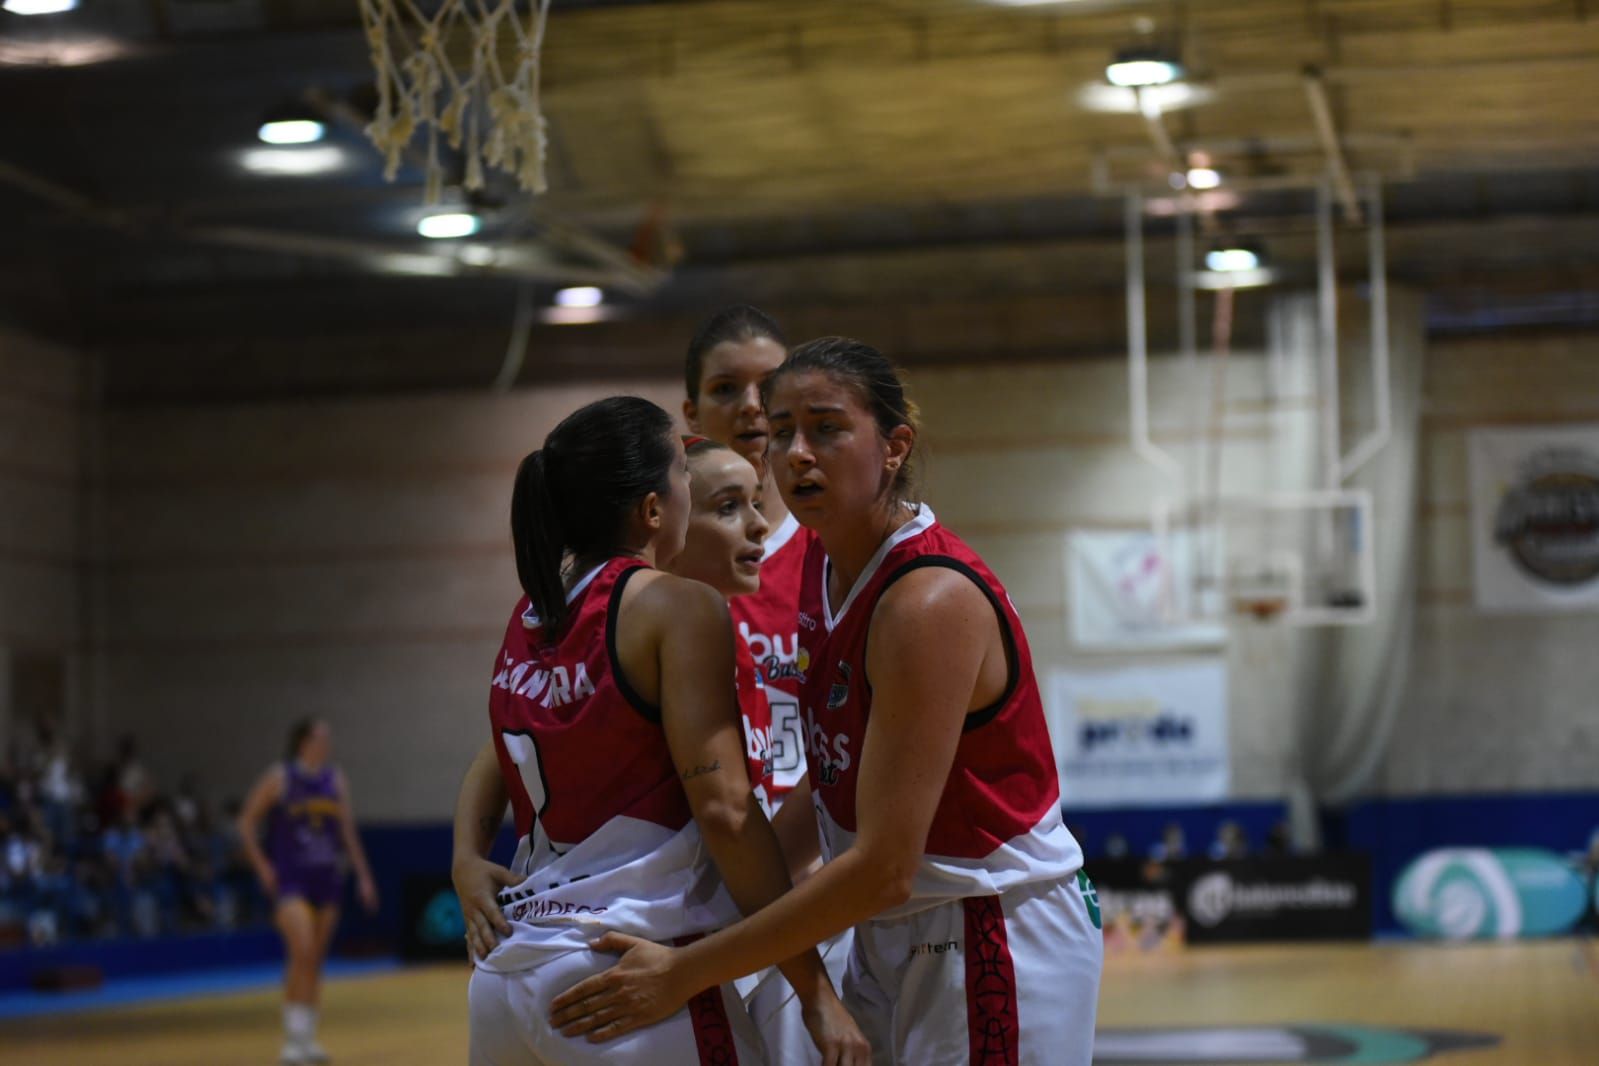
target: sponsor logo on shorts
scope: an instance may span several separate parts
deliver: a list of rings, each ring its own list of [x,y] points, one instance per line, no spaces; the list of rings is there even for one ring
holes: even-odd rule
[[[910,949],[910,957],[928,955],[942,955],[960,951],[960,942],[956,940],[948,940],[941,942],[930,942],[913,945]]]
[[[532,922],[542,920],[605,914],[608,908],[603,905],[578,904],[567,901],[534,898],[515,903],[505,909],[506,917],[512,921],[521,921]]]
[[[1093,883],[1083,871],[1079,870],[1076,875],[1077,885],[1088,912],[1091,921],[1095,929],[1102,929],[1102,917],[1098,892]]]

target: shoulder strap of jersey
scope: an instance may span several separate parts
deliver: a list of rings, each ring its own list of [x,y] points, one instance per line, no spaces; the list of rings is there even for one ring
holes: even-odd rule
[[[629,566],[616,575],[606,609],[605,640],[608,662],[618,691],[632,708],[653,725],[661,723],[661,710],[642,698],[627,679],[617,650],[617,630],[623,593],[628,583],[637,572],[649,565],[641,561],[635,561],[636,565]]]
[[[1007,661],[1007,682],[999,698],[991,704],[967,714],[962,732],[969,732],[991,721],[1013,697],[1020,683],[1020,666],[1016,638],[1009,619],[997,594],[988,582],[966,562],[947,555],[926,554],[914,557],[895,569],[882,581],[872,608],[875,613],[876,604],[894,583],[913,571],[930,567],[939,567],[954,570],[966,577],[983,593],[993,609],[1001,630]]]

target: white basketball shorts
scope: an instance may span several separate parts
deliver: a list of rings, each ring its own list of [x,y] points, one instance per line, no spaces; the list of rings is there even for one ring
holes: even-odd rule
[[[1063,880],[1021,886],[999,895],[952,900],[897,920],[870,921],[858,926],[844,986],[844,1000],[871,1041],[877,1066],[1090,1066],[1103,952],[1097,898],[1087,877],[1080,874]]]
[[[551,955],[550,961],[531,969],[508,974],[476,969],[469,984],[470,1066],[594,1066],[598,1064],[762,1066],[766,1061],[761,1039],[740,998],[729,984],[702,992],[683,1009],[663,1021],[605,1043],[591,1044],[584,1037],[568,1038],[548,1026],[550,1001],[577,982],[608,968],[617,961],[617,955],[576,951]]]

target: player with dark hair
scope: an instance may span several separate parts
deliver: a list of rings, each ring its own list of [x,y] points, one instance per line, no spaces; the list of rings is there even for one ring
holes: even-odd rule
[[[378,894],[353,820],[348,783],[332,761],[331,730],[325,721],[307,717],[291,727],[285,759],[264,772],[248,795],[237,821],[242,846],[267,896],[274,901],[274,919],[285,944],[284,1009],[285,1041],[279,1061],[288,1064],[319,1063],[329,1061],[316,1039],[322,968],[338,922],[346,863],[355,869],[360,901],[369,910],[377,910]],[[268,852],[262,850],[258,838],[260,822],[270,817]]]

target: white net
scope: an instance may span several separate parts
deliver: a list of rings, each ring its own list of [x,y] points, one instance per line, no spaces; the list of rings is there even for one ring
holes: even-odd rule
[[[550,0],[533,0],[519,13],[517,0],[444,0],[423,6],[412,0],[359,0],[365,32],[377,78],[378,106],[366,133],[385,157],[385,178],[392,181],[419,126],[426,131],[426,203],[438,203],[445,178],[439,138],[464,156],[463,185],[469,190],[482,189],[486,165],[511,174],[525,191],[538,194],[545,190],[546,123],[540,105],[540,56]]]

